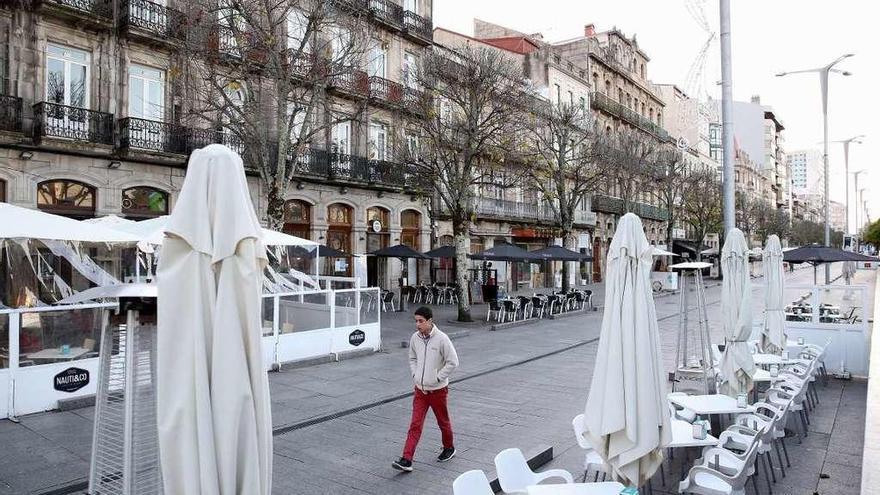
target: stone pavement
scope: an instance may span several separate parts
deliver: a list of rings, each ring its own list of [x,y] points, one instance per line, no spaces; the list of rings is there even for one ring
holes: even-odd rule
[[[570,421],[583,408],[593,365],[602,312],[591,313],[496,331],[476,326],[467,337],[455,340],[462,364],[451,387],[450,405],[459,453],[453,461],[440,465],[433,460],[439,450],[439,433],[429,417],[416,459],[416,472],[404,475],[390,469],[390,462],[400,455],[409,420],[411,387],[407,364],[407,350],[399,347],[399,335],[408,338],[413,329],[407,314],[383,314],[386,350],[369,357],[288,370],[270,374],[275,428],[275,494],[408,493],[450,493],[453,478],[473,467],[493,472],[492,459],[503,448],[516,446],[529,453],[543,446],[554,446],[559,462],[576,474],[579,468]],[[20,425],[0,420],[0,494],[44,493],[52,488],[62,488],[57,493],[71,493],[87,476],[93,409],[37,414],[21,418]],[[822,462],[842,472],[853,467],[840,454],[859,437],[861,425],[848,422],[865,403],[857,382],[842,384],[832,381],[816,414],[829,414],[828,420],[814,420],[812,428],[818,431],[803,444],[825,452]],[[677,320],[678,297],[658,298],[657,309],[668,369],[672,367]],[[720,287],[707,289],[711,321],[718,321]],[[788,277],[802,284],[812,279],[811,270],[801,270]],[[835,400],[842,405],[832,409]]]

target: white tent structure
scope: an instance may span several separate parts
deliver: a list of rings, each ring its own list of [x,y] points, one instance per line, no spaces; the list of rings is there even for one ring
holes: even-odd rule
[[[82,220],[83,223],[87,223],[95,225],[99,225],[112,228],[121,225],[133,224],[135,221],[118,216],[114,214],[110,214],[110,215]]]
[[[268,259],[261,241],[262,233],[248,190],[241,158],[227,147],[215,143],[192,153],[178,202],[166,226],[169,235],[164,239],[158,273],[158,319],[157,402],[160,458],[165,493],[247,494],[270,495],[272,474],[272,428],[268,381],[261,356],[261,278]]]
[[[658,326],[650,281],[652,250],[645,236],[640,219],[631,212],[621,218],[607,254],[606,303],[596,361],[585,409],[585,437],[610,468],[615,479],[631,486],[642,486],[662,464],[664,447],[671,441],[671,429],[667,399],[666,375],[661,360]]]
[[[33,209],[19,207],[5,203],[0,203],[0,239],[30,239],[102,243],[108,243],[117,242],[122,243],[137,242],[137,238],[128,233],[106,227],[100,224],[87,223]]]
[[[763,267],[765,287],[765,305],[761,339],[761,347],[765,352],[781,355],[786,346],[787,338],[785,334],[783,252],[780,241],[777,235],[770,235],[763,253]]]
[[[721,303],[722,307],[722,326],[725,339],[725,349],[720,362],[720,369],[722,377],[720,392],[733,397],[741,393],[749,393],[753,385],[752,378],[755,373],[756,367],[749,348],[748,342],[752,329],[751,292],[751,283],[749,271],[749,252],[744,235],[741,230],[734,228],[728,234],[722,250],[721,265],[723,274]]]

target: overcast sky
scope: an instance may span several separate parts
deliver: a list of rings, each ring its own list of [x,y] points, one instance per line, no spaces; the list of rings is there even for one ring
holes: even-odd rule
[[[816,73],[774,77],[777,72],[819,67],[848,52],[856,55],[837,66],[853,73],[849,78],[833,74],[829,85],[829,135],[831,140],[839,140],[865,133],[864,143],[850,146],[850,171],[870,169],[859,176],[859,187],[873,187],[864,193],[874,220],[880,213],[880,169],[873,157],[880,155],[880,118],[877,94],[880,89],[880,44],[875,36],[877,28],[871,2],[852,0],[732,0],[733,93],[737,101],[748,101],[752,95],[760,95],[762,104],[772,106],[785,125],[786,150],[813,148],[821,150],[823,137],[819,80]],[[690,70],[708,36],[689,12],[686,0],[544,0],[540,2],[519,0],[434,0],[434,25],[471,35],[474,17],[500,24],[528,33],[542,32],[546,40],[555,41],[582,35],[584,24],[594,23],[598,32],[615,26],[629,36],[636,34],[640,48],[651,57],[647,74],[654,83],[674,83],[684,87]],[[842,144],[831,143],[830,148],[831,199],[844,201],[844,168]],[[703,86],[711,94],[720,98],[720,51],[717,36],[708,53]],[[703,7],[711,29],[718,32],[718,0],[695,0],[690,3]],[[855,199],[851,197],[851,220],[854,216]]]

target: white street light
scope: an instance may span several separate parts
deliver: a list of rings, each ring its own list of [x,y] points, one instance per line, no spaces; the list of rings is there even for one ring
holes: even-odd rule
[[[775,75],[781,77],[786,75],[804,73],[810,73],[814,72],[819,74],[820,86],[822,99],[823,121],[823,135],[824,149],[823,154],[825,185],[824,190],[824,214],[825,230],[824,234],[825,246],[830,246],[830,225],[829,212],[830,208],[829,187],[828,142],[828,115],[827,111],[828,91],[828,77],[831,72],[839,73],[845,76],[852,75],[847,71],[842,71],[832,68],[837,64],[843,60],[854,55],[850,53],[841,56],[830,63],[822,67],[792,71],[782,72]],[[830,265],[825,263],[825,284],[830,284]]]
[[[855,237],[858,238],[859,236],[859,207],[861,203],[859,184],[858,181],[859,175],[868,171],[866,168],[853,172],[854,180],[855,206],[855,223],[854,227]]]
[[[864,135],[858,135],[847,139],[834,141],[836,143],[842,143],[844,147],[845,173],[845,234],[850,234],[849,209],[849,170],[848,165],[849,147],[851,143],[861,144],[860,138],[864,137]],[[857,182],[856,184],[856,190],[857,188]]]

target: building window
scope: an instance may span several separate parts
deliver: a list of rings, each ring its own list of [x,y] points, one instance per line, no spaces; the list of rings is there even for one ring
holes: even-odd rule
[[[662,116],[662,115],[658,110],[657,115],[657,125],[661,126],[663,125]]]
[[[46,101],[52,103],[79,108],[89,108],[89,97],[90,53],[60,45],[50,44],[47,46],[46,77]],[[64,118],[65,112],[61,111],[59,117]]]
[[[401,238],[401,243],[417,251],[420,251],[420,243],[419,241],[421,225],[421,215],[418,211],[412,210],[406,210],[401,213],[401,225],[402,229]]]
[[[151,187],[133,187],[122,191],[122,212],[126,217],[139,218],[148,218],[167,215],[169,211],[168,204],[168,193]]]
[[[369,158],[374,160],[385,161],[387,158],[387,127],[385,124],[372,122],[370,126]]]
[[[371,49],[369,54],[368,71],[368,75],[372,77],[377,77],[386,78],[386,69],[387,51],[385,45],[380,41],[375,41],[375,45]]]
[[[575,103],[574,96],[573,92],[568,90],[569,104],[573,107]]]
[[[351,31],[343,27],[336,27],[331,30],[331,41],[332,63],[346,65],[351,65],[350,63],[353,59],[353,39]]]
[[[219,39],[219,51],[228,56],[241,57],[241,50],[239,46],[237,37],[245,33],[245,23],[244,18],[240,12],[234,8],[232,0],[220,0],[217,13],[218,17]]]
[[[624,94],[622,89],[618,89],[618,102],[622,104],[624,101]]]
[[[641,78],[645,79],[645,67],[644,63],[641,63],[640,66],[640,72]]]
[[[404,10],[410,12],[414,12],[412,13],[418,14],[418,4],[417,0],[404,0]]]
[[[333,125],[331,129],[331,144],[334,152],[345,154],[347,155],[351,153],[351,121],[342,121]]]
[[[128,113],[129,117],[158,121],[164,121],[164,107],[165,71],[138,65],[131,65],[129,75],[129,98]]]
[[[351,241],[352,231],[352,208],[343,204],[335,203],[328,206],[327,212],[328,216],[327,246],[333,249],[349,254],[352,252],[352,245]],[[349,263],[344,258],[328,258],[324,271],[325,274],[341,276],[347,276],[351,271]]]
[[[87,218],[94,217],[96,204],[95,197],[95,187],[79,182],[70,180],[53,180],[40,183],[37,187],[37,205],[38,209],[51,213],[76,218]]]
[[[586,104],[586,100],[584,96],[580,97],[580,105],[581,109],[585,110],[587,105]]]
[[[287,30],[288,48],[295,51],[302,49],[305,52],[309,50],[309,43],[306,39],[308,27],[308,19],[303,12],[294,8],[289,11],[287,19]]]
[[[290,200],[285,203],[284,210],[284,223],[282,230],[284,233],[305,239],[310,239],[311,223],[311,205],[301,200]]]
[[[405,52],[403,57],[402,80],[405,87],[412,89],[417,88],[417,79],[416,79],[418,64],[418,56],[410,52]]]
[[[562,100],[561,99],[561,89],[559,84],[554,84],[555,91],[556,101],[557,104],[561,104]]]
[[[605,94],[610,97],[612,94],[611,82],[608,80],[606,80],[605,83]]]

